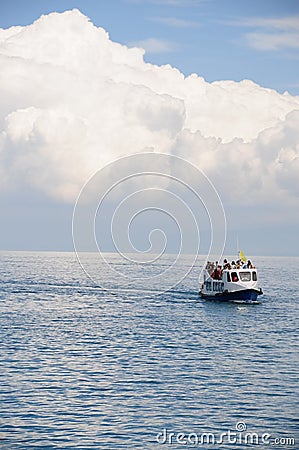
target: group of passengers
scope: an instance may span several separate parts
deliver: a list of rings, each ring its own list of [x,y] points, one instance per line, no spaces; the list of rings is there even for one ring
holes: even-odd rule
[[[240,259],[239,259],[235,262],[236,261],[232,261],[230,264],[226,259],[224,259],[223,264],[223,269],[231,270],[232,269],[250,269],[254,268],[250,260],[247,260],[247,262]]]
[[[223,270],[240,269],[250,269],[254,268],[254,267],[249,259],[246,263],[240,259],[236,261],[228,262],[226,258],[223,261],[223,266],[219,265],[217,260],[215,263],[213,262],[208,261],[206,265],[206,269],[209,273],[212,278],[216,280],[221,280],[222,276]]]

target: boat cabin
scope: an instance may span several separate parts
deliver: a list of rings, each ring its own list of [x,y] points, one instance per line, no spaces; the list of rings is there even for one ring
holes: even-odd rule
[[[236,269],[224,269],[217,277],[213,277],[209,272],[205,271],[204,276],[204,280],[203,287],[205,291],[210,292],[222,292],[227,289],[230,290],[234,290],[234,287],[241,286],[245,287],[249,286],[256,285],[257,281],[257,273],[256,269],[244,269],[240,268]]]
[[[258,286],[258,281],[257,270],[249,259],[246,263],[240,260],[235,263],[234,260],[231,264],[224,260],[224,265],[220,266],[216,260],[216,264],[208,261],[204,270],[203,277],[203,282],[200,289],[200,294],[202,298],[211,299],[220,299],[225,301],[248,302],[257,302],[257,296],[262,295],[262,290]]]

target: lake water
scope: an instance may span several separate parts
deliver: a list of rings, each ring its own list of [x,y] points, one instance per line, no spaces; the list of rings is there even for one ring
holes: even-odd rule
[[[54,448],[89,449],[112,449],[261,448],[299,448],[298,423],[298,346],[299,258],[281,258],[259,257],[253,258],[259,270],[260,285],[264,291],[261,304],[249,306],[202,301],[197,295],[199,266],[194,267],[189,276],[170,291],[156,296],[154,284],[148,295],[129,286],[121,292],[109,293],[96,286],[89,280],[72,253],[25,253],[1,252],[0,322],[1,346],[0,358],[1,400],[0,421],[0,449],[50,449]],[[111,264],[134,273],[134,265],[110,254]],[[245,441],[245,433],[255,433],[259,441],[257,446]],[[170,275],[175,285],[177,268]],[[209,444],[204,441],[206,433],[211,433]],[[108,282],[117,289],[117,278]],[[101,278],[105,279],[105,269],[100,267]],[[93,255],[85,255],[86,259],[92,264]],[[187,256],[181,264],[189,265]],[[220,436],[229,431],[234,434]]]

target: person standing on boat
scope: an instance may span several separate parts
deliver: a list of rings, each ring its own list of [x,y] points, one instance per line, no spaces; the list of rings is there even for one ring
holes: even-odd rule
[[[217,274],[218,278],[216,279],[221,280],[222,280],[222,273],[223,271],[221,265],[218,265]]]
[[[224,259],[223,264],[223,270],[227,270],[225,269],[229,270],[231,269],[231,265],[230,264],[227,260],[228,259]]]

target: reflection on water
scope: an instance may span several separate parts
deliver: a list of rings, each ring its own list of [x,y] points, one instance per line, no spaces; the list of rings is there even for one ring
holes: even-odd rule
[[[188,277],[171,291],[158,296],[144,298],[142,291],[127,289],[114,296],[94,286],[82,271],[73,254],[63,253],[1,253],[1,350],[0,354],[1,400],[1,449],[31,448],[132,449],[170,448],[167,444],[157,444],[156,435],[164,429],[188,433],[210,432],[219,434],[229,429],[234,430],[237,422],[245,421],[248,431],[298,438],[296,418],[299,407],[296,395],[298,354],[297,326],[298,322],[298,258],[282,259],[256,258],[264,294],[262,305],[244,306],[200,301],[197,294],[199,266]],[[113,263],[120,265],[121,261],[114,256]],[[172,448],[187,448],[177,443]],[[227,444],[224,448],[238,448]]]

